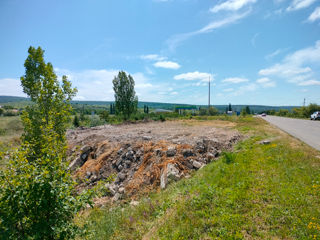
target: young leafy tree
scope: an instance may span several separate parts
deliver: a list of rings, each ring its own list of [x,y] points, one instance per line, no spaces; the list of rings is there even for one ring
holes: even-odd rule
[[[71,112],[70,100],[77,90],[71,88],[71,84],[64,75],[61,87],[51,64],[44,62],[42,49],[30,47],[28,57],[25,63],[26,73],[21,79],[24,92],[29,96],[34,104],[26,109],[22,117],[24,128],[21,148],[11,156],[10,164],[4,171],[0,171],[0,239],[71,239],[78,232],[73,220],[75,213],[88,202],[89,195],[77,195],[74,191],[74,182],[67,170],[65,133]]]
[[[127,75],[124,71],[120,71],[117,76],[113,79],[113,87],[115,94],[115,111],[116,115],[122,115],[125,119],[129,119],[130,115],[136,112],[137,111],[138,99],[136,95],[135,96],[135,92],[134,88],[135,84],[134,80],[131,75]]]
[[[66,129],[69,123],[72,109],[70,102],[75,95],[77,90],[71,87],[71,82],[67,80],[67,76],[62,76],[62,85],[61,87],[51,63],[45,63],[43,56],[44,52],[40,47],[37,48],[31,47],[28,50],[28,56],[24,63],[25,69],[25,75],[21,77],[21,83],[24,93],[26,93],[34,104],[26,108],[22,115],[22,120],[24,127],[23,141],[30,143],[33,147],[34,155],[29,157],[30,159],[37,156],[41,151],[39,145],[43,140],[42,138],[45,136],[46,126],[52,125],[52,130],[57,134],[56,136],[59,141],[65,142],[65,135]]]

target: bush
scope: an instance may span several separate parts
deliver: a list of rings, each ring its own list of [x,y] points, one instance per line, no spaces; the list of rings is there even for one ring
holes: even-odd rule
[[[46,141],[41,144],[42,155],[30,162],[28,157],[32,148],[28,145],[24,144],[19,151],[14,153],[11,157],[10,164],[7,169],[0,173],[0,239],[68,239],[73,238],[80,229],[74,224],[73,219],[75,215],[88,201],[88,195],[77,196],[74,191],[74,183],[69,172],[66,169],[63,153],[56,150],[61,148],[61,142],[57,142],[50,132],[46,137]]]

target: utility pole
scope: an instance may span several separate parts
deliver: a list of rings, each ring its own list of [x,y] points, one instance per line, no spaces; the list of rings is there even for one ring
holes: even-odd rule
[[[208,93],[208,111],[210,108],[210,75],[209,77],[209,81],[208,88],[209,86]]]

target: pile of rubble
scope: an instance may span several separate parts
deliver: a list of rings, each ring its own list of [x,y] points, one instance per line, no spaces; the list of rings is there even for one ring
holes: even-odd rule
[[[80,190],[94,186],[99,181],[114,176],[114,181],[105,185],[109,195],[114,200],[120,199],[124,196],[134,196],[138,193],[146,192],[158,188],[164,189],[172,181],[176,181],[188,175],[188,172],[199,169],[217,158],[221,152],[231,150],[232,146],[241,138],[238,132],[227,136],[223,141],[212,137],[196,137],[193,144],[187,143],[177,143],[173,141],[164,140],[154,141],[150,138],[144,137],[140,141],[122,142],[117,142],[105,140],[98,143],[88,144],[81,147],[78,144],[69,150],[70,159],[70,163],[69,167],[79,181],[78,189]]]

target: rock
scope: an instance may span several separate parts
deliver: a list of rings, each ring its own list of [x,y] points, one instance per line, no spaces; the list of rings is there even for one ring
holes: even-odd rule
[[[120,193],[116,193],[112,199],[112,201],[117,201],[121,199],[122,195]]]
[[[206,150],[206,148],[203,142],[204,141],[197,141],[196,143],[195,150],[200,153],[204,153]]]
[[[98,176],[94,174],[90,177],[90,181],[92,182],[96,182],[98,180]]]
[[[127,152],[126,155],[126,159],[131,160],[135,159],[134,158],[134,152],[131,150]]]
[[[192,163],[195,168],[198,169],[202,167],[202,164],[201,163],[197,161],[193,161],[193,163]]]
[[[137,201],[132,200],[130,203],[131,206],[138,206],[139,204],[139,202]]]
[[[169,163],[168,165],[167,163],[167,179],[170,180],[170,179],[176,181],[180,179],[180,173],[178,169],[176,168],[174,164]]]
[[[117,189],[115,185],[113,184],[107,183],[105,186],[109,192],[111,196],[113,196],[117,193]]]
[[[119,191],[120,194],[123,194],[125,192],[125,188],[124,187],[120,187],[118,191]]]
[[[206,156],[207,156],[208,163],[209,162],[210,162],[214,160],[215,160],[216,154],[212,153],[213,152],[208,152]]]
[[[89,179],[92,174],[90,171],[87,171],[86,174],[86,178],[88,178]]]
[[[260,141],[259,144],[266,145],[271,143],[271,141],[269,140],[262,140],[264,141]]]
[[[121,165],[117,165],[119,166],[117,167],[120,172],[123,168],[124,167],[120,164]]]
[[[176,151],[175,147],[169,147],[167,151],[166,152],[167,157],[171,157],[175,156],[176,152]]]
[[[162,156],[162,152],[161,149],[155,149],[155,152],[157,156]]]
[[[165,189],[168,181],[167,180],[167,174],[166,169],[164,170],[163,171],[160,177],[160,187],[161,189]]]
[[[194,154],[192,150],[193,149],[184,149],[182,152],[183,156],[186,158],[192,156],[194,156]]]
[[[88,145],[86,145],[84,146],[80,149],[81,154],[82,153],[91,152],[92,151],[92,147]]]
[[[174,164],[169,163],[165,169],[163,171],[160,177],[160,185],[161,189],[165,189],[169,181],[172,180],[176,181],[180,179],[180,173],[178,169],[174,166]]]
[[[73,171],[77,169],[77,168],[82,166],[84,163],[84,161],[79,157],[77,158],[70,163],[69,168],[72,172]]]
[[[125,166],[126,168],[130,168],[131,164],[131,161],[126,160],[125,162]]]
[[[126,176],[127,175],[123,173],[119,173],[118,176],[119,180],[121,181],[125,180]]]
[[[148,141],[152,140],[152,136],[143,136],[142,139]]]
[[[191,161],[185,161],[181,163],[184,165],[189,169],[193,169],[193,167],[192,163],[189,162]]]
[[[121,164],[122,160],[121,158],[117,160],[115,164],[117,166],[119,166]]]
[[[123,152],[123,148],[120,148],[117,152],[118,155],[121,155]]]

